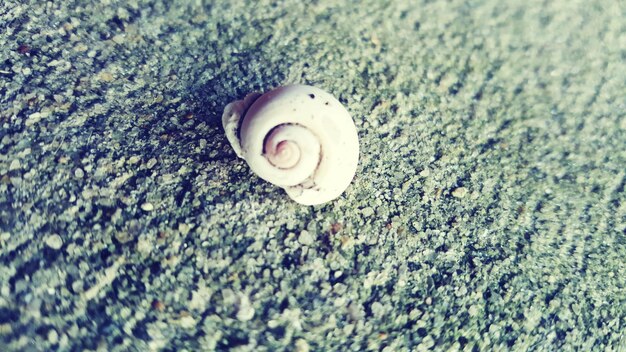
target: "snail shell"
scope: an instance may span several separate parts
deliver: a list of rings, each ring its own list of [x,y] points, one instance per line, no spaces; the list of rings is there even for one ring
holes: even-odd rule
[[[318,88],[304,85],[290,85],[277,88],[264,94],[253,93],[238,101],[228,104],[225,108],[222,120],[226,136],[238,156],[246,160],[253,172],[266,181],[282,187],[293,200],[301,204],[310,205],[325,203],[338,197],[350,184],[356,172],[359,152],[358,135],[351,116],[338,100],[328,93]]]

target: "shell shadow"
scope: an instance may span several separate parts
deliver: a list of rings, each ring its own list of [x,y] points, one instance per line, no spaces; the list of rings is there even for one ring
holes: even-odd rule
[[[210,68],[199,67],[190,80],[176,90],[162,93],[183,97],[176,106],[145,111],[146,114],[153,117],[145,124],[141,144],[154,146],[147,149],[144,158],[149,159],[151,154],[163,160],[170,160],[174,166],[163,171],[171,174],[177,172],[176,168],[186,167],[187,172],[177,178],[179,184],[174,188],[176,207],[184,207],[195,201],[202,205],[193,209],[203,209],[208,205],[230,201],[248,201],[252,192],[257,193],[263,199],[279,200],[288,198],[282,189],[268,184],[272,187],[259,186],[259,182],[265,182],[252,173],[243,160],[237,157],[225,136],[221,123],[221,115],[226,104],[240,98],[253,91],[264,91],[282,84],[285,78],[286,67],[282,65],[264,65],[265,61],[262,56],[252,53],[239,53],[226,65],[222,65],[225,69],[213,75]],[[192,210],[192,215],[202,210]]]

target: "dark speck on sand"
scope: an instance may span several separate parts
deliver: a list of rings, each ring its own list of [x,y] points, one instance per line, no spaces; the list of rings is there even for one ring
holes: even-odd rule
[[[83,1],[1,0],[0,5],[0,351],[474,351],[626,351],[626,50],[625,4],[618,0],[566,1],[425,1],[198,1],[177,0]],[[224,105],[253,91],[264,91],[289,83],[313,84],[332,93],[351,111],[359,132],[361,156],[355,181],[339,199],[321,206],[305,207],[292,202],[282,190],[256,177],[230,147],[220,126]]]

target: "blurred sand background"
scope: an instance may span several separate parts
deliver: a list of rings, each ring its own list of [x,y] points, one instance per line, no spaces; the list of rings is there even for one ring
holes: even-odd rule
[[[27,1],[3,0],[0,6],[0,348],[4,351],[174,351],[219,350],[244,351],[575,350],[626,350],[626,7],[622,0],[566,1],[377,1],[189,1],[185,0]],[[323,206],[305,207],[292,202],[282,190],[255,177],[228,145],[219,122],[224,105],[254,90],[263,91],[288,83],[310,83],[335,94],[353,114],[359,132],[362,154],[356,178],[341,198]]]

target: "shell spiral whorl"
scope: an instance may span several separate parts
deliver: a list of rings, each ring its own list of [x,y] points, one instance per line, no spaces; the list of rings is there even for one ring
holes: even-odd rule
[[[231,103],[224,109],[223,122],[227,137],[238,155],[246,160],[253,172],[267,181],[284,188],[290,197],[299,203],[309,205],[324,203],[338,197],[350,183],[356,171],[358,160],[358,136],[352,119],[341,103],[328,93],[318,88],[302,85],[292,85],[278,88],[262,95],[250,95],[242,100]]]
[[[294,141],[284,140],[277,142],[270,138],[265,145],[265,154],[272,165],[282,169],[289,169],[295,166],[298,162],[300,160],[301,154],[299,146]]]

